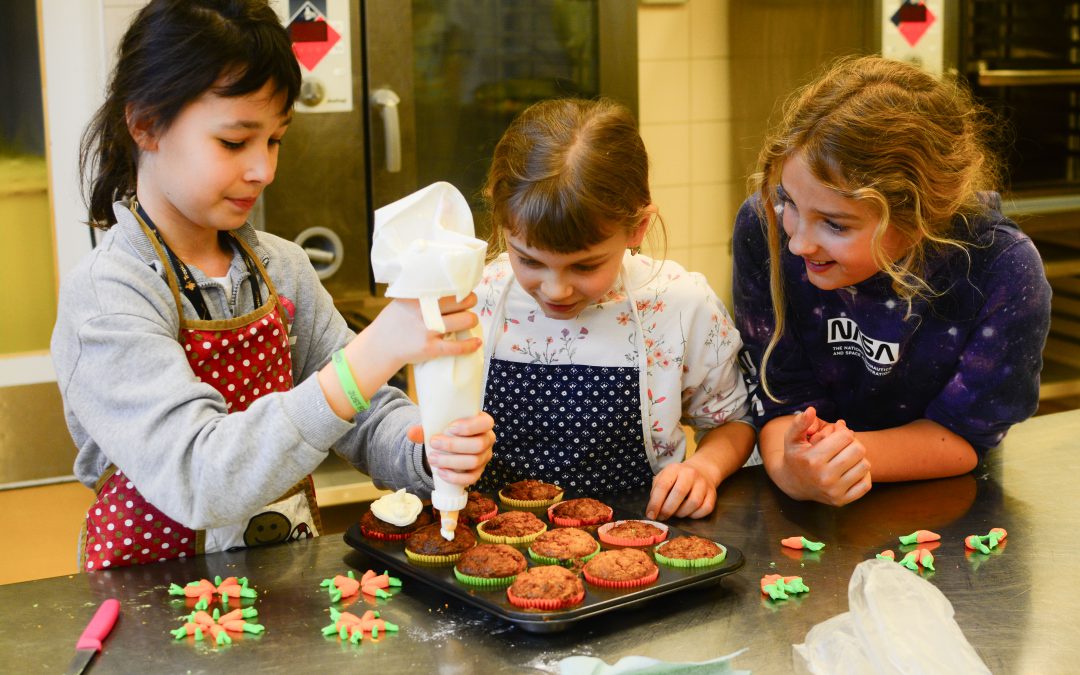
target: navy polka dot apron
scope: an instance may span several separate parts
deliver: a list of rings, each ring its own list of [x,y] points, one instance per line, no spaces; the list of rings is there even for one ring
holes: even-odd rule
[[[643,422],[641,393],[646,375],[640,318],[630,295],[626,296],[636,323],[639,360],[638,367],[615,367],[566,364],[523,363],[494,358],[494,350],[500,336],[507,297],[514,280],[505,286],[494,313],[492,336],[488,335],[484,408],[495,420],[496,441],[491,458],[476,489],[493,493],[509,483],[526,479],[543,480],[575,492],[590,494],[623,491],[652,484],[653,472],[648,458],[652,451],[651,436]]]

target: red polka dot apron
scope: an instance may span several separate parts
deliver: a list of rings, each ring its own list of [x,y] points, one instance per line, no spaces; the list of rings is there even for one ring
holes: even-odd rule
[[[88,509],[80,555],[80,567],[86,571],[158,561],[249,546],[274,543],[318,535],[321,526],[313,483],[309,475],[271,504],[240,522],[199,532],[175,522],[141,496],[137,487],[116,466],[110,466],[98,481],[96,502]],[[245,410],[258,398],[272,392],[292,389],[291,363],[286,312],[262,263],[246,244],[235,237],[251,273],[257,273],[265,283],[270,297],[252,312],[227,320],[188,320],[183,317],[179,278],[184,278],[189,290],[198,293],[187,274],[188,270],[163,245],[145,214],[132,208],[166,269],[169,286],[182,318],[178,339],[196,378],[215,388],[225,399],[229,413]]]

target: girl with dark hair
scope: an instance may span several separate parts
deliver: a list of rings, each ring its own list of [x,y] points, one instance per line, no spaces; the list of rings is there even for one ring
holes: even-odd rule
[[[875,481],[900,481],[957,475],[974,469],[982,452],[999,443],[1010,426],[1029,417],[1037,409],[1042,350],[1048,333],[1050,291],[1038,253],[1029,238],[1000,212],[995,159],[985,146],[994,123],[959,84],[934,77],[909,64],[872,56],[843,58],[791,98],[780,125],[760,153],[755,192],[738,213],[734,238],[736,320],[744,338],[761,458],[771,478],[791,497],[839,505],[861,498]]]
[[[487,366],[484,409],[494,416],[500,439],[482,481],[492,489],[520,479],[537,478],[590,495],[652,485],[647,518],[702,517],[713,511],[718,485],[745,462],[753,446],[753,427],[739,422],[746,412],[746,392],[735,358],[742,343],[724,307],[701,275],[689,272],[676,263],[636,255],[657,212],[649,191],[648,158],[632,114],[615,102],[565,99],[535,103],[511,124],[496,147],[485,190],[491,211],[496,250],[506,251],[488,266],[478,292]],[[697,451],[689,457],[682,422],[697,429]]]
[[[69,428],[78,448],[74,474],[99,495],[87,515],[81,567],[93,570],[318,535],[320,524],[310,475],[332,448],[380,484],[430,492],[433,470],[452,483],[473,483],[490,457],[492,418],[483,414],[457,422],[452,434],[431,439],[430,466],[425,464],[417,409],[386,381],[407,363],[477,350],[479,340],[447,341],[425,329],[417,303],[394,300],[359,336],[350,332],[299,246],[255,229],[247,221],[257,197],[272,180],[301,76],[286,32],[265,0],[153,0],[138,13],[123,39],[106,100],[85,134],[82,157],[92,224],[107,230],[101,242],[64,282],[51,346]],[[446,298],[441,307],[449,331],[466,330],[477,323],[473,296],[459,303]]]

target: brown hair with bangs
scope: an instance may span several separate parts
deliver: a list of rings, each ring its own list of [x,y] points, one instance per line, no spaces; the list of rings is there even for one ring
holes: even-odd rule
[[[609,99],[590,100],[569,98],[542,101],[525,109],[509,126],[496,146],[483,193],[490,210],[492,229],[491,251],[494,256],[504,250],[506,234],[522,237],[527,246],[557,253],[571,253],[589,248],[613,236],[621,227],[630,234],[650,212],[651,200],[648,178],[648,157],[634,117],[626,107]]]
[[[775,401],[767,383],[766,365],[783,332],[786,308],[780,259],[783,242],[775,208],[779,202],[777,191],[785,161],[800,152],[814,177],[843,197],[870,203],[879,217],[870,248],[878,267],[891,278],[893,289],[906,303],[909,318],[915,298],[930,299],[941,292],[925,280],[927,263],[951,249],[965,253],[972,242],[956,234],[956,218],[966,221],[987,209],[979,193],[996,188],[1000,181],[1000,164],[987,145],[995,132],[992,114],[974,101],[969,90],[957,81],[937,78],[912,65],[876,56],[838,58],[817,80],[796,91],[786,103],[781,123],[769,137],[759,155],[757,172],[750,179],[751,190],[759,194],[762,219],[767,223],[771,291],[775,328],[759,368],[762,390]],[[899,234],[906,247],[902,256],[895,260],[886,255],[881,242],[889,228]]]

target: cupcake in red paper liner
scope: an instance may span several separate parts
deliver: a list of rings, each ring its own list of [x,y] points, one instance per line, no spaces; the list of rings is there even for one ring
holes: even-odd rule
[[[383,496],[373,502],[368,511],[361,516],[359,525],[362,534],[366,537],[377,540],[390,541],[405,540],[418,529],[433,522],[431,514],[425,511],[419,498],[401,489],[394,493]]]
[[[569,608],[582,602],[585,594],[584,586],[577,574],[557,565],[546,565],[528,569],[520,574],[507,590],[507,598],[512,605],[521,608],[551,611]]]
[[[595,499],[590,498],[570,499],[553,505],[548,508],[548,519],[556,525],[566,527],[584,527],[610,521],[613,515],[613,511],[611,507]]]
[[[522,480],[508,485],[501,489],[498,494],[502,502],[510,506],[521,508],[542,508],[562,500],[564,490],[556,485],[537,480]]]
[[[583,571],[586,581],[594,585],[608,588],[625,589],[647,585],[657,580],[659,573],[659,568],[646,552],[633,548],[603,551],[597,555],[584,566]]]
[[[408,537],[405,546],[405,553],[410,561],[431,565],[446,565],[458,560],[465,551],[476,545],[476,538],[469,526],[460,523],[455,530],[453,540],[445,540],[441,534],[441,525],[436,522],[419,529]]]
[[[494,588],[508,585],[516,579],[517,575],[524,571],[528,564],[523,554],[513,547],[503,544],[480,544],[465,551],[458,560],[454,568],[456,578],[467,585],[485,588]]]
[[[688,568],[704,567],[721,563],[726,557],[726,548],[719,544],[710,540],[695,536],[680,536],[655,546],[654,552],[657,562],[673,567]]]
[[[528,552],[535,561],[544,564],[568,564],[580,561],[588,561],[600,551],[600,545],[591,535],[583,530],[568,527],[556,529],[541,533],[531,545]]]
[[[597,530],[597,534],[601,541],[607,544],[628,547],[639,547],[655,545],[665,540],[669,534],[667,525],[654,521],[638,520],[622,520],[601,525]]]
[[[507,511],[477,525],[477,532],[480,539],[486,542],[518,545],[530,543],[547,530],[547,525],[534,514],[526,511]]]
[[[466,505],[459,514],[459,522],[465,522],[468,524],[476,524],[493,518],[498,512],[498,507],[494,500],[477,491],[471,491],[468,496],[468,500]],[[440,515],[438,509],[432,508],[435,521],[440,521]]]

